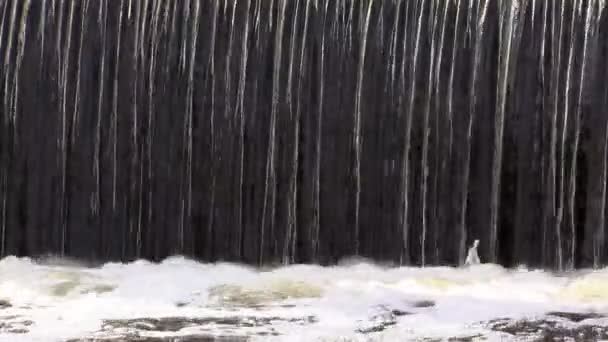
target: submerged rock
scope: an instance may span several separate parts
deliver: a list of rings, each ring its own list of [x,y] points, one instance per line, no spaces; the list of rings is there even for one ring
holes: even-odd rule
[[[359,324],[361,325],[356,331],[357,333],[366,334],[374,333],[383,331],[397,324],[397,318],[403,316],[410,315],[411,313],[397,309],[393,309],[389,307],[385,306],[379,306],[375,309],[379,310],[366,321],[360,321]]]
[[[577,322],[577,323],[588,319],[592,319],[605,318],[606,316],[601,314],[595,313],[586,313],[564,312],[548,312],[547,315],[566,319],[573,322]]]
[[[179,317],[149,318],[125,319],[121,319],[103,320],[102,329],[107,331],[122,328],[128,328],[136,330],[168,332],[175,332],[188,327],[213,325],[218,326],[247,327],[265,326],[280,321],[299,324],[312,324],[318,320],[313,316],[299,317],[294,318],[272,317],[240,316],[227,316],[223,317],[207,317],[201,318]]]
[[[417,301],[412,304],[413,307],[416,308],[427,308],[435,306],[435,302],[431,300],[420,300],[422,301]]]
[[[506,333],[515,337],[525,339],[532,338],[536,340],[549,341],[559,340],[560,341],[568,339],[576,341],[594,341],[608,339],[608,326],[603,326],[583,324],[579,325],[568,324],[549,318],[543,319],[518,320],[506,319],[499,319],[488,322],[488,326],[491,330]]]
[[[286,280],[276,280],[276,281],[260,284],[257,286],[249,287],[227,284],[215,286],[209,289],[209,297],[211,301],[223,306],[233,306],[256,307],[272,304],[290,299],[319,298],[323,292],[321,288],[315,285],[300,281]]]
[[[12,305],[8,300],[0,299],[0,309],[4,309],[12,307]]]
[[[28,319],[24,319],[22,316],[16,315],[6,316],[0,317],[0,333],[15,334],[24,334],[29,332],[28,327],[33,326],[34,322]]]
[[[280,334],[271,326],[275,323],[284,322],[299,325],[305,325],[317,322],[316,318],[312,316],[298,317],[279,317],[233,316],[219,316],[217,317],[173,317],[151,318],[121,319],[111,319],[103,321],[101,330],[86,337],[71,339],[65,342],[132,342],[245,342],[250,340],[251,336],[276,336]],[[245,337],[242,332],[237,332],[238,328],[259,328],[248,331]],[[195,330],[181,331],[187,328]]]
[[[244,336],[224,336],[202,335],[195,334],[195,335],[161,337],[157,337],[133,335],[116,337],[106,337],[84,338],[71,339],[65,342],[245,342],[249,341],[249,338]]]

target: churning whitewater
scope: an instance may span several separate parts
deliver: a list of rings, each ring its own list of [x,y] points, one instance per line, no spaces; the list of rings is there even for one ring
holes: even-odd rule
[[[565,275],[523,268],[508,270],[496,265],[485,264],[461,268],[438,267],[420,268],[380,266],[354,259],[333,267],[298,265],[264,269],[256,269],[228,263],[203,264],[180,257],[172,257],[160,263],[138,261],[127,264],[111,263],[96,267],[85,267],[73,262],[55,258],[34,261],[27,258],[8,257],[0,261],[0,293],[2,298],[0,339],[4,341],[93,341],[118,341],[122,338],[173,337],[216,337],[221,341],[283,341],[414,341],[426,338],[471,337],[508,341],[523,340],[499,330],[501,320],[538,319],[574,330],[587,326],[608,327],[608,318],[594,312],[605,312],[608,307],[608,270],[583,270]],[[587,335],[589,341],[607,334],[605,327],[602,335]],[[532,332],[524,337],[536,336]]]

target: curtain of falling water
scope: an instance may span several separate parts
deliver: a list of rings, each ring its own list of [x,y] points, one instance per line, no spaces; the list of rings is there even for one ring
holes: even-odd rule
[[[38,0],[0,0],[0,252],[4,255],[60,254],[96,260],[159,259],[177,253],[207,260],[227,260],[251,263],[302,262],[332,263],[351,255],[415,265],[461,264],[471,241],[479,238],[481,259],[508,265],[524,264],[558,269],[605,265],[608,133],[608,15],[604,0],[428,0],[184,0]]]

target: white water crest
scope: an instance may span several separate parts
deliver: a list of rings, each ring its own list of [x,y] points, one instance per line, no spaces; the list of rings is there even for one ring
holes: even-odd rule
[[[103,320],[116,319],[184,317],[203,319],[210,318],[242,317],[247,320],[270,318],[265,324],[230,325],[214,323],[192,325],[176,331],[137,330],[138,336],[174,336],[200,334],[207,336],[249,336],[254,341],[407,341],[422,338],[436,338],[481,335],[493,340],[506,337],[488,329],[483,323],[498,318],[528,318],[541,317],[550,311],[587,312],[605,311],[608,307],[608,270],[586,271],[558,275],[544,271],[521,268],[510,270],[491,264],[472,265],[465,268],[437,267],[391,267],[363,262],[359,259],[331,267],[308,265],[293,265],[270,269],[257,269],[229,263],[205,264],[179,257],[172,257],[160,263],[138,261],[126,264],[109,263],[99,267],[87,267],[60,259],[33,260],[26,258],[7,257],[0,261],[0,298],[9,301],[12,306],[0,310],[2,321],[9,324],[0,330],[0,341],[64,341],[71,338],[126,336],[131,328],[109,329]],[[395,312],[389,324],[378,331],[373,330],[374,323]],[[608,325],[608,320],[594,319],[593,324]],[[21,333],[10,332],[8,326],[12,329],[22,329]]]
[[[476,265],[480,264],[480,259],[478,255],[477,249],[479,244],[479,240],[475,240],[474,243],[469,249],[466,260],[465,261],[465,265]]]

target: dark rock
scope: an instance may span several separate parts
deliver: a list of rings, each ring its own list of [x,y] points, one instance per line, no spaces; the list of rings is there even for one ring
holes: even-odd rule
[[[402,316],[410,315],[413,313],[405,311],[403,311],[398,309],[394,309],[390,312],[395,316],[399,317]]]
[[[0,317],[0,333],[19,334],[24,334],[29,332],[27,327],[31,326],[35,323],[30,320],[23,320],[22,316],[16,315],[10,315],[6,316]]]
[[[479,334],[475,335],[458,337],[452,337],[447,339],[448,342],[470,342],[477,341],[481,339],[483,339],[483,335]]]
[[[422,300],[420,301],[414,302],[412,306],[416,308],[426,308],[435,306],[435,302],[430,300]]]
[[[530,320],[523,320],[499,319],[488,322],[488,327],[492,330],[506,333],[521,338],[534,338],[543,341],[548,341],[561,340],[569,338],[575,341],[595,341],[601,339],[608,339],[608,327],[604,326],[588,325],[566,326],[563,323],[546,318],[548,319]]]
[[[102,332],[112,332],[112,337],[105,338],[101,337],[90,337],[71,340],[69,342],[84,341],[143,341],[148,342],[183,341],[199,341],[238,342],[247,341],[247,337],[239,336],[224,336],[218,337],[207,333],[183,336],[154,337],[140,336],[144,332],[163,332],[169,335],[188,327],[195,327],[204,331],[206,326],[223,329],[224,334],[231,334],[231,328],[237,328],[241,327],[256,328],[264,327],[266,330],[252,333],[261,336],[274,336],[279,335],[275,330],[267,327],[277,322],[285,322],[301,325],[317,323],[317,318],[313,316],[298,317],[294,318],[245,316],[228,316],[226,317],[206,317],[202,318],[182,317],[120,319],[104,320],[102,324]],[[117,338],[115,332],[125,329],[130,331],[128,336],[120,332],[121,338]]]
[[[558,317],[567,319],[573,322],[580,322],[584,320],[590,319],[594,319],[603,318],[607,316],[601,314],[595,313],[585,313],[563,312],[550,312],[546,315],[551,316]]]
[[[244,336],[223,336],[201,335],[172,336],[168,337],[153,337],[134,335],[128,335],[128,336],[101,338],[80,338],[67,340],[66,342],[245,342],[249,341],[249,338]]]
[[[9,333],[16,334],[24,334],[30,332],[26,329],[20,328],[14,328],[16,329],[12,329],[8,330]]]
[[[5,300],[1,299],[3,300],[0,300],[0,309],[4,309],[12,307],[12,305],[9,301]]]
[[[382,310],[371,317],[368,321],[360,322],[364,326],[357,329],[356,332],[366,334],[384,331],[386,329],[397,324],[397,317],[409,314],[409,313],[399,310],[395,309],[391,309],[385,306],[379,306],[378,309]]]

